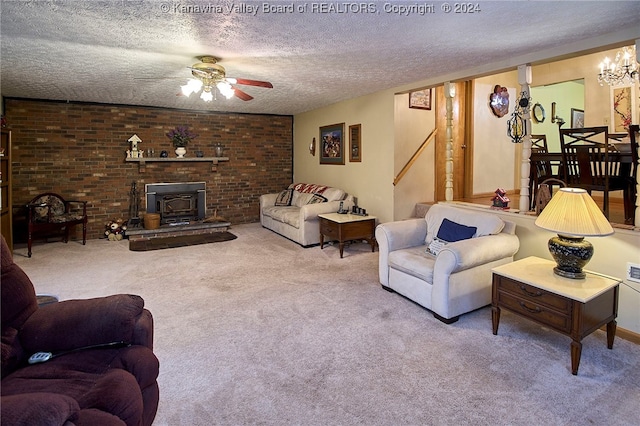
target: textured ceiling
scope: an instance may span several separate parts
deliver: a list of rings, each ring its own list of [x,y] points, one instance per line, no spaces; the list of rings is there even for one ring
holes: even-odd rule
[[[493,63],[502,63],[511,58],[635,27],[640,28],[640,2],[568,1],[481,1],[475,13],[444,13],[442,3],[372,1],[368,3],[292,1],[127,1],[3,1],[1,5],[0,89],[3,96],[165,107],[200,110],[258,113],[295,114],[351,98]],[[240,87],[256,99],[248,102],[220,97],[208,104],[193,95],[189,98],[175,95],[190,76],[189,67],[203,54],[219,56],[228,76],[270,81],[274,89],[245,86]],[[433,5],[427,13],[395,13],[398,6]],[[283,10],[265,10],[265,5]]]

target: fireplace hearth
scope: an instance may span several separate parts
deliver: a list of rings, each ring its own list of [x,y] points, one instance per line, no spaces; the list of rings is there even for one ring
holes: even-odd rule
[[[204,219],[206,215],[206,186],[205,182],[188,182],[186,183],[160,183],[146,184],[145,189],[146,209],[147,213],[156,213],[160,214],[160,224],[180,225],[200,221]]]

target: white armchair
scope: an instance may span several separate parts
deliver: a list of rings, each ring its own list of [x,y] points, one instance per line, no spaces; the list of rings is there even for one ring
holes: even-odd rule
[[[448,324],[458,321],[460,315],[482,307],[491,303],[492,268],[513,261],[513,257],[519,248],[519,240],[515,233],[515,224],[490,213],[473,211],[444,204],[437,204],[429,208],[425,217],[381,224],[376,229],[375,235],[379,246],[379,279],[383,289],[398,293],[432,311],[436,318]],[[436,237],[445,218],[457,224],[476,228],[472,238],[446,243],[436,255],[426,250]]]

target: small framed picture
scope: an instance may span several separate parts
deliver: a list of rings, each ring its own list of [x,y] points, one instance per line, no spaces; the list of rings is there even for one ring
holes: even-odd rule
[[[420,109],[431,110],[431,89],[423,89],[425,90],[415,91],[409,93],[409,108],[415,108]]]
[[[349,162],[361,162],[362,147],[361,146],[361,124],[358,124],[349,126],[349,139],[350,143],[349,150]]]
[[[340,123],[327,126],[320,127],[320,164],[335,164],[344,165],[345,161],[344,148],[344,123]]]
[[[571,108],[571,128],[583,128],[584,126],[584,110],[577,109],[573,108]]]

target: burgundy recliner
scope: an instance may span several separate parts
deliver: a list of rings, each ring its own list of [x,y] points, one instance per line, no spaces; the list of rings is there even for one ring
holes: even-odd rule
[[[159,391],[157,381],[160,363],[153,352],[153,317],[144,307],[144,301],[140,296],[123,294],[84,300],[69,300],[38,307],[33,285],[22,269],[14,261],[3,236],[1,248],[1,312],[2,324],[1,351],[2,371],[0,404],[2,425],[98,425],[105,426],[112,425],[147,426],[152,424],[158,407]],[[28,364],[30,355],[41,351],[53,353],[54,357],[44,363]]]

